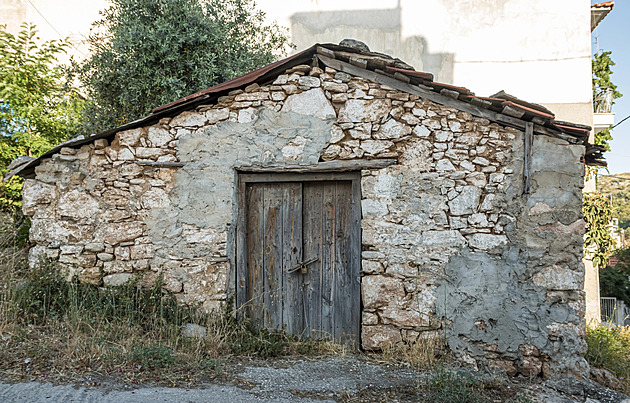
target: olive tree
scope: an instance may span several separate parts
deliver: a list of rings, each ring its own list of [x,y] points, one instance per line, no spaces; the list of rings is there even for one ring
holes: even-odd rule
[[[93,132],[111,128],[147,115],[151,109],[230,79],[271,62],[284,53],[289,44],[286,31],[275,24],[266,24],[264,13],[257,10],[252,0],[110,0],[111,6],[102,13],[102,19],[94,24],[90,37],[91,57],[78,67],[79,76],[93,104],[86,112],[86,129]]]

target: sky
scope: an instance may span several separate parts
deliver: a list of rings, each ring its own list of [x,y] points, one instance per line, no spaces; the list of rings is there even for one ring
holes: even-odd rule
[[[611,79],[618,89],[624,96],[616,100],[613,109],[616,124],[626,117],[630,115],[630,0],[617,0],[613,9],[592,34],[592,48],[593,52],[597,51],[597,44],[602,51],[612,51],[611,56],[616,65],[611,68],[613,72]],[[612,130],[613,141],[610,143],[611,151],[605,154],[610,174],[616,174],[630,172],[630,118]]]

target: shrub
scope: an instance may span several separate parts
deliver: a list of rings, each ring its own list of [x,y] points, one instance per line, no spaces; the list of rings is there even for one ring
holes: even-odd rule
[[[595,328],[589,328],[585,337],[588,347],[585,357],[591,366],[605,369],[609,371],[619,378],[624,385],[626,392],[630,390],[630,327],[613,327],[609,328],[600,326]]]

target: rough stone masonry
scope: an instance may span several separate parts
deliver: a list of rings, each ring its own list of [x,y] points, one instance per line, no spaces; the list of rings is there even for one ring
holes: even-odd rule
[[[35,178],[25,181],[23,211],[32,218],[30,265],[40,264],[42,258],[53,259],[65,273],[87,283],[116,287],[138,276],[140,283],[150,284],[162,274],[165,289],[175,294],[181,303],[199,303],[208,311],[221,309],[233,289],[237,169],[247,166],[311,166],[327,160],[396,159],[397,163],[381,169],[365,169],[361,171],[362,217],[362,347],[371,350],[433,336],[444,337],[456,356],[473,367],[485,367],[528,376],[586,375],[589,367],[580,355],[585,351],[582,246],[584,223],[581,216],[584,147],[544,135],[534,135],[531,192],[523,195],[523,132],[333,69],[297,65],[280,74],[270,85],[253,84],[220,98],[216,104],[202,105],[147,126],[116,133],[111,142],[101,138],[75,148],[67,147],[38,164]]]

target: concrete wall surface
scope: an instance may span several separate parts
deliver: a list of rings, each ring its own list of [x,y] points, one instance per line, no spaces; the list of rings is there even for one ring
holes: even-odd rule
[[[287,4],[269,0],[261,0],[257,3],[267,14],[269,19],[290,27],[292,39],[300,51],[315,42],[337,42],[347,37],[363,41],[375,51],[387,53],[401,58],[419,70],[434,73],[437,80],[466,87],[480,95],[487,96],[502,90],[532,102],[560,105],[552,109],[563,120],[591,124],[591,107],[575,119],[569,119],[562,104],[591,104],[590,25],[590,3],[586,0],[561,0],[552,2],[541,0],[422,0],[387,0],[383,1],[363,0],[321,1],[297,0]]]

